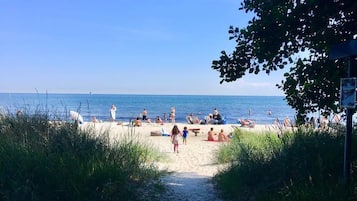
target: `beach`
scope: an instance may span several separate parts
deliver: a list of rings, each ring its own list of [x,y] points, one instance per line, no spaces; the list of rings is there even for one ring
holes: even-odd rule
[[[139,127],[134,127],[130,126],[126,123],[106,122],[102,123],[89,123],[81,124],[82,128],[94,128],[100,131],[108,131],[109,137],[111,142],[119,141],[124,137],[131,135],[156,148],[163,154],[167,156],[167,160],[156,163],[157,167],[161,170],[166,170],[173,173],[164,177],[162,180],[169,190],[166,194],[160,196],[160,200],[219,200],[213,186],[210,182],[212,177],[224,166],[217,164],[214,158],[214,154],[222,144],[223,145],[230,142],[217,142],[207,141],[207,133],[212,126],[217,134],[215,137],[217,139],[218,133],[222,128],[227,135],[232,132],[237,128],[244,130],[248,130],[256,132],[262,132],[270,127],[266,125],[257,125],[253,128],[240,127],[240,125],[236,124],[210,125],[175,123],[166,123],[162,125],[155,123],[144,123]],[[174,125],[177,125],[181,132],[186,125],[188,129],[193,129],[198,130],[197,135],[193,132],[189,131],[186,145],[182,143],[182,138],[180,138],[179,145],[179,153],[174,153],[172,144],[169,136],[151,136],[151,132],[162,132],[163,130],[169,133]]]

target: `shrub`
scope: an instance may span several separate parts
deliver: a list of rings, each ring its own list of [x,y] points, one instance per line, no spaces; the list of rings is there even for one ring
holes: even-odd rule
[[[322,132],[307,130],[304,131],[300,130],[294,133],[285,133],[279,138],[273,134],[235,133],[235,139],[228,145],[222,148],[217,156],[219,161],[225,162],[230,161],[229,166],[225,169],[219,172],[214,178],[217,185],[222,192],[222,196],[228,198],[236,200],[345,200],[348,192],[342,182],[343,154],[343,148],[344,136]],[[356,155],[354,153],[353,158],[354,164],[356,164]],[[356,184],[352,182],[351,190]],[[353,193],[350,197],[356,196],[356,192]],[[353,178],[357,177],[354,171]],[[222,154],[227,152],[231,154]],[[222,159],[222,155],[226,157]]]
[[[98,134],[88,130],[82,132],[75,124],[63,123],[59,126],[52,125],[46,115],[36,114],[32,115],[24,114],[20,116],[14,116],[8,115],[0,119],[0,200],[96,200],[141,200],[143,189],[147,189],[149,184],[156,180],[159,187],[158,178],[160,174],[150,162],[155,159],[150,147],[133,139],[128,139],[110,146],[104,134]]]

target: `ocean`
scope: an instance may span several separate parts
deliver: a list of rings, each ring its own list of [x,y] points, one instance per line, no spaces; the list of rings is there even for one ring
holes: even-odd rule
[[[176,113],[176,122],[182,123],[186,122],[186,117],[190,112],[202,119],[209,114],[216,108],[229,124],[236,124],[237,120],[245,118],[252,119],[258,124],[270,124],[276,119],[282,120],[287,117],[294,121],[295,112],[287,103],[282,96],[242,96],[198,95],[136,95],[114,94],[49,94],[27,93],[0,93],[0,109],[14,114],[18,110],[26,111],[31,113],[48,111],[50,118],[68,119],[70,110],[79,112],[83,117],[85,121],[90,121],[94,116],[98,119],[104,121],[109,121],[109,112],[112,104],[116,105],[117,109],[116,114],[116,121],[122,121],[126,122],[140,116],[145,107],[148,112],[148,117],[154,120],[158,116],[168,118],[171,107],[175,107]]]

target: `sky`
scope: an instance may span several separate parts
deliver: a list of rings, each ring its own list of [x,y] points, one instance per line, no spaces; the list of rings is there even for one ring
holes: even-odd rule
[[[275,85],[283,79],[282,72],[274,72],[270,74],[248,75],[238,81],[220,84],[219,72],[211,68],[212,61],[219,59],[222,49],[231,53],[237,43],[229,39],[228,26],[245,27],[253,15],[239,10],[241,0],[103,0],[57,0],[0,0],[0,93],[83,93],[106,94],[162,94],[185,95],[248,95],[279,96],[284,94]]]

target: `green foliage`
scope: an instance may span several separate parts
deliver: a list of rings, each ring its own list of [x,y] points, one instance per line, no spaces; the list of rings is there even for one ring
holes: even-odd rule
[[[342,181],[343,157],[343,148],[344,136],[335,134],[331,135],[327,132],[301,130],[295,133],[285,133],[279,138],[272,134],[236,133],[232,142],[219,150],[227,153],[227,149],[231,153],[228,161],[226,157],[223,162],[230,161],[228,167],[217,174],[214,178],[214,180],[221,190],[223,197],[235,200],[343,200],[347,200],[347,191]],[[349,197],[351,200],[357,196],[357,191],[352,189],[356,187],[356,170],[357,158],[355,152],[352,157],[353,164],[352,182],[350,187],[352,193]],[[354,148],[357,144],[357,138],[354,134]]]
[[[225,163],[229,162],[240,163],[244,162],[243,160],[249,156],[261,160],[265,161],[270,159],[276,151],[281,149],[281,144],[279,139],[276,134],[269,134],[263,135],[257,134],[253,132],[237,130],[234,134],[234,136],[231,143],[225,145],[220,148],[217,154],[218,156],[217,158],[219,163]]]
[[[144,200],[143,193],[144,189],[151,191],[155,191],[154,187],[148,187],[154,181],[159,184],[157,179],[160,175],[150,161],[154,161],[157,153],[150,152],[152,148],[132,138],[128,138],[113,145],[108,145],[105,133],[101,134],[80,130],[75,125],[67,123],[57,126],[50,124],[46,116],[24,114],[20,117],[8,116],[0,119],[0,200],[81,200]],[[100,136],[95,138],[92,136]]]
[[[268,74],[279,69],[290,68],[290,71],[285,74],[285,80],[277,86],[284,91],[289,105],[296,109],[298,113],[298,121],[303,120],[306,113],[313,112],[322,109],[327,112],[339,110],[337,105],[339,94],[340,77],[347,77],[346,60],[333,61],[328,59],[329,50],[333,45],[353,39],[353,35],[357,35],[357,1],[343,0],[316,0],[306,1],[294,0],[290,1],[282,0],[267,1],[263,0],[244,0],[240,9],[246,12],[252,12],[254,16],[245,28],[238,28],[231,26],[229,29],[230,39],[234,39],[237,43],[235,50],[231,53],[221,52],[220,59],[212,61],[212,68],[220,72],[221,82],[232,82],[242,77],[247,73],[259,74],[262,70]],[[353,75],[356,76],[356,70]]]

